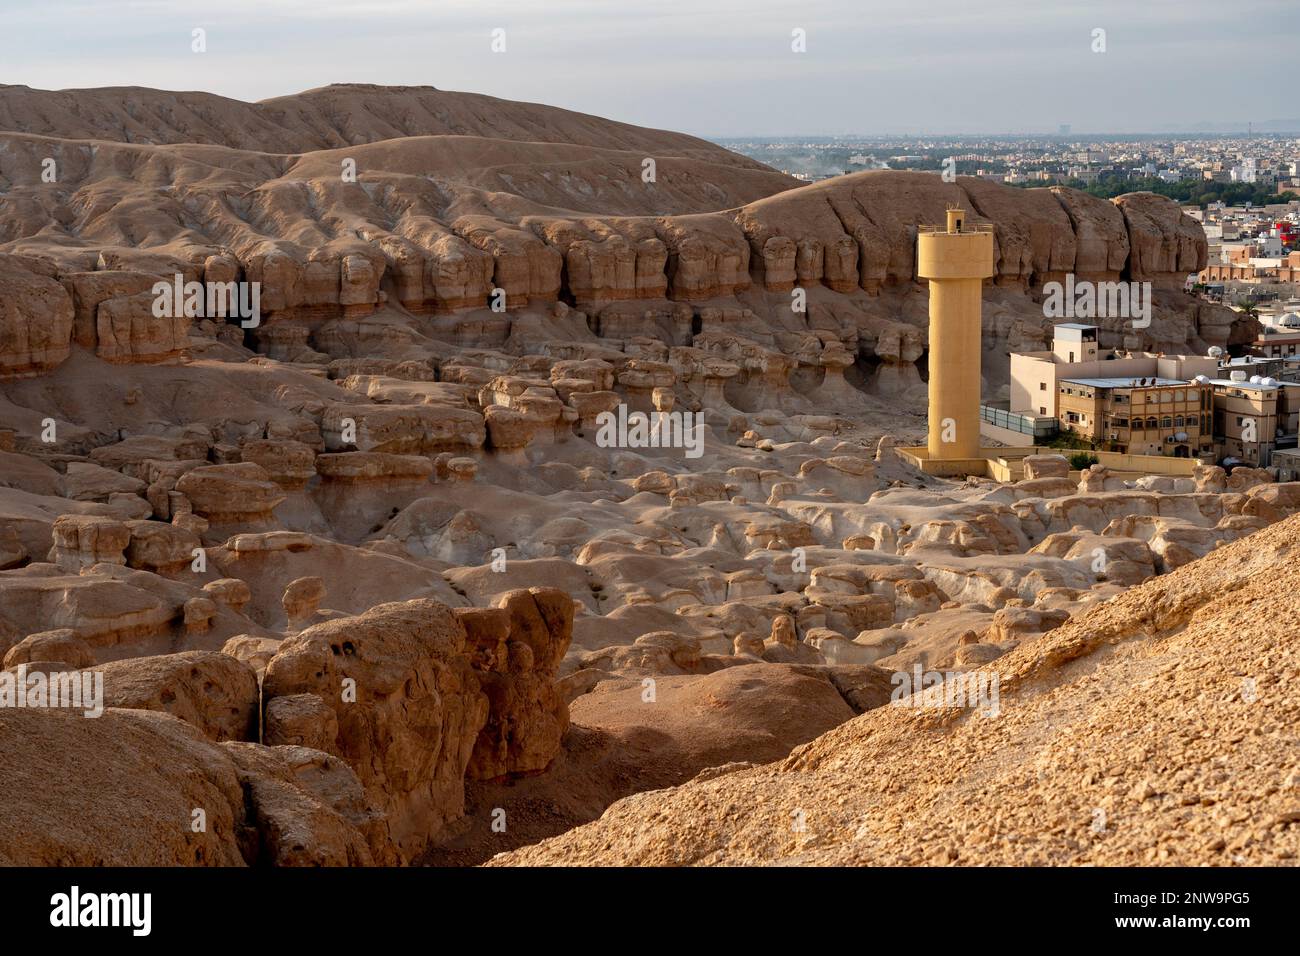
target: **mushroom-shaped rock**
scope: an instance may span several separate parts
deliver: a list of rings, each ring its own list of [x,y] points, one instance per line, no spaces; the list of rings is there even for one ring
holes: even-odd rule
[[[130,541],[130,530],[127,524],[107,517],[87,515],[65,514],[55,519],[52,529],[53,546],[48,559],[64,570],[79,572],[99,563],[126,564],[124,552]]]

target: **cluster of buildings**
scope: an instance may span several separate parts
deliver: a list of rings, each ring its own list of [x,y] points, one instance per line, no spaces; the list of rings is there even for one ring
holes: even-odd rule
[[[1260,302],[1298,294],[1300,279],[1300,201],[1259,206],[1227,206],[1221,203],[1211,203],[1204,209],[1184,208],[1185,213],[1200,222],[1207,239],[1207,265],[1195,278],[1208,297],[1230,301]]]
[[[1262,467],[1273,465],[1276,452],[1296,449],[1300,426],[1300,357],[1294,355],[1229,357],[1216,348],[1206,356],[1172,355],[1100,348],[1098,327],[1077,322],[1056,325],[1051,349],[1010,354],[1010,402],[999,425],[1013,424],[1018,432],[1040,434],[1045,421],[1098,449],[1127,455],[1159,455]],[[987,408],[981,417],[992,423],[995,410]]]
[[[960,162],[962,171],[1007,184],[1046,185],[1080,182],[1090,184],[1101,181],[1158,180],[1168,183],[1191,181],[1250,184],[1269,192],[1280,193],[1293,189],[1300,193],[1300,139],[1290,136],[1209,137],[1202,139],[1183,137],[1070,141],[1067,128],[1056,138],[915,140],[910,150],[883,157],[891,168],[907,168],[928,163],[940,154]],[[861,152],[850,158],[851,168],[857,159],[859,167],[880,154]]]
[[[1300,137],[1274,134],[1191,136],[1080,137],[1063,126],[1056,135],[950,136],[931,135],[859,136],[720,140],[722,144],[809,182],[866,169],[889,168],[940,171],[947,160],[956,161],[959,172],[1010,184],[1040,186],[1077,182],[1160,180],[1165,182],[1242,183],[1273,194],[1293,190],[1300,194]]]

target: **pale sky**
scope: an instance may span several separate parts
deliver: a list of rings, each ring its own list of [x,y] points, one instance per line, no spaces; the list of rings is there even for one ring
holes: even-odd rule
[[[283,95],[334,82],[426,85],[549,104],[629,122],[711,136],[904,133],[1053,132],[1065,122],[1077,133],[1219,129],[1284,120],[1286,130],[1300,129],[1294,74],[1300,36],[1300,0],[598,0],[4,0],[0,15],[0,82],[50,89],[124,85],[203,90],[250,101]],[[191,30],[207,31],[207,53],[191,52]],[[806,53],[791,52],[794,29],[806,30]],[[492,30],[505,30],[506,52],[492,53]],[[1105,30],[1105,53],[1093,52],[1093,30]]]

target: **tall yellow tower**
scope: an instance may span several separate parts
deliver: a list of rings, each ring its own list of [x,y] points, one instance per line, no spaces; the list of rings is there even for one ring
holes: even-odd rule
[[[919,277],[929,280],[929,391],[928,456],[931,460],[971,459],[980,457],[981,299],[982,280],[993,275],[993,237],[990,226],[965,227],[965,211],[951,207],[947,212],[946,232],[936,227],[922,227],[918,233],[917,261]]]

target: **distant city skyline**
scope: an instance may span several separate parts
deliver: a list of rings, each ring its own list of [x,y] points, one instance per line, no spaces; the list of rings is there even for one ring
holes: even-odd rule
[[[1244,132],[1249,122],[1259,134],[1300,131],[1300,110],[1285,71],[1300,33],[1300,4],[1293,0],[1094,0],[1028,4],[1020,0],[941,0],[923,5],[892,0],[713,0],[608,3],[603,0],[443,0],[435,4],[413,0],[224,0],[219,4],[183,0],[7,0],[0,44],[0,82],[50,89],[124,85],[204,91],[245,100],[267,99],[337,82],[424,85],[542,103],[641,125],[679,130],[710,138],[919,135],[1050,135],[1069,124],[1069,136]],[[206,53],[191,52],[193,30],[205,30]],[[806,52],[792,51],[795,30],[804,30]]]

